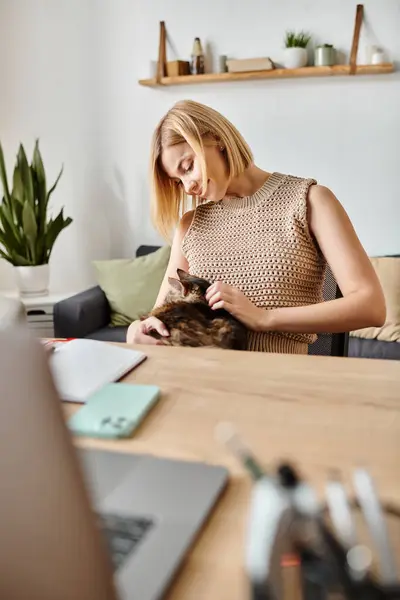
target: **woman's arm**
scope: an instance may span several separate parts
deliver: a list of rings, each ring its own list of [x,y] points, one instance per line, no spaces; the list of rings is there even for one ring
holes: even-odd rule
[[[168,278],[170,277],[177,278],[177,269],[181,269],[188,272],[188,263],[182,252],[182,242],[192,222],[194,214],[194,209],[184,214],[176,230],[171,248],[171,252],[169,262],[155,303],[155,307],[160,306],[164,301],[169,287]]]
[[[321,186],[311,186],[308,195],[308,217],[310,230],[313,234],[334,275],[344,297],[319,304],[301,307],[272,309],[263,313],[260,323],[259,329],[265,331],[277,331],[309,333],[350,331],[365,327],[383,325],[386,317],[385,301],[381,286],[372,264],[364,250],[344,209],[338,200],[328,188]]]
[[[194,211],[188,211],[182,218],[177,228],[173,241],[168,266],[156,300],[155,307],[160,305],[164,302],[168,288],[168,277],[176,277],[178,268],[188,271],[188,265],[181,248],[183,239],[190,226],[193,219]],[[163,336],[167,338],[169,334],[163,323],[158,319],[152,316],[142,321],[134,321],[129,327],[127,333],[127,342],[139,344],[162,344],[162,342],[154,338],[149,335],[150,331],[155,330]]]

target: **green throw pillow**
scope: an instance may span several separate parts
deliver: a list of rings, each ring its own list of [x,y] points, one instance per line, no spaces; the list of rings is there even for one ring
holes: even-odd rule
[[[134,259],[121,259],[97,261],[93,262],[97,276],[97,281],[106,296],[111,308],[111,326],[126,326],[151,310],[154,304],[167,267],[171,250],[169,246],[165,246],[155,252],[145,256]]]

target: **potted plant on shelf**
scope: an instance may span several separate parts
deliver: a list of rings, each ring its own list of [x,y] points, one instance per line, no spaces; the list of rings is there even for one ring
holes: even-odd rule
[[[311,36],[304,32],[297,34],[293,31],[287,31],[285,38],[285,46],[283,63],[286,68],[294,69],[306,66],[308,61],[308,57],[306,48],[311,38]]]
[[[54,219],[48,216],[49,200],[58,183],[62,173],[62,168],[53,186],[47,191],[45,171],[37,139],[34,149],[32,162],[29,166],[23,145],[20,145],[14,170],[12,189],[8,184],[3,151],[0,143],[0,178],[3,189],[3,195],[0,206],[0,256],[14,266],[18,287],[22,295],[40,295],[48,293],[49,275],[49,261],[54,244],[62,230],[71,224],[72,219],[63,215],[63,207]]]

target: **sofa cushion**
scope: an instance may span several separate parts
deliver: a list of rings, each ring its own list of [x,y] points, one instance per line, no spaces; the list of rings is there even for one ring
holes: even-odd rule
[[[350,336],[366,339],[374,339],[389,342],[396,342],[400,343],[400,257],[379,257],[370,259],[378,276],[382,286],[386,302],[387,314],[385,324],[381,327],[370,327],[352,332]]]
[[[153,253],[133,259],[120,259],[100,261],[93,261],[98,283],[105,295],[109,303],[111,311],[111,326],[126,326],[151,310],[154,304],[168,264],[170,253],[170,246],[164,246]]]

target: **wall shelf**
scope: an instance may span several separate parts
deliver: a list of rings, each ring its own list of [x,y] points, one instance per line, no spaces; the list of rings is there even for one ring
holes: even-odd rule
[[[288,78],[318,77],[341,76],[350,76],[351,65],[337,65],[333,66],[313,66],[296,69],[281,69],[281,68],[270,70],[239,73],[215,73],[200,75],[186,75],[170,77],[162,77],[158,83],[156,78],[139,80],[140,85],[148,87],[152,87],[182,85],[225,82]],[[391,73],[395,70],[392,62],[378,65],[356,65],[354,75],[374,75]]]

